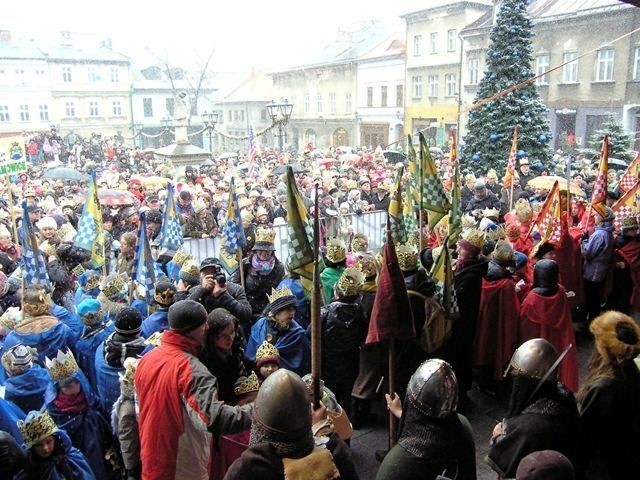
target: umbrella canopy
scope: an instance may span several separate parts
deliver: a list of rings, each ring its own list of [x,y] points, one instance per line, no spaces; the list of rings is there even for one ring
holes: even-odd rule
[[[536,177],[530,180],[527,185],[532,188],[540,188],[548,190],[551,190],[555,182],[558,181],[560,191],[566,191],[567,179],[563,177],[557,176],[550,175],[546,176],[542,176]],[[573,182],[570,182],[570,194],[576,195],[584,197],[585,193],[578,185]]]
[[[608,161],[608,166],[613,169],[619,170],[623,170],[627,168],[629,164],[625,161],[621,159],[613,158],[609,158]]]
[[[43,176],[44,178],[52,180],[63,180],[84,181],[88,181],[89,177],[85,174],[78,171],[72,168],[64,167],[56,167],[46,171]]]
[[[132,180],[135,179],[139,180],[141,184],[145,187],[150,187],[155,188],[159,186],[165,188],[167,183],[171,181],[170,179],[158,176],[151,176],[147,177],[139,175],[133,175],[131,178]]]
[[[383,155],[389,162],[394,163],[403,163],[407,161],[407,155],[401,152],[393,151],[383,151]]]
[[[114,206],[123,206],[128,205],[139,206],[139,201],[131,192],[123,190],[105,189],[98,189],[98,197],[100,205],[113,207]]]
[[[216,164],[210,159],[205,159],[201,164],[201,166],[213,166]]]
[[[281,175],[286,173],[288,165],[278,165],[271,171],[275,175]],[[295,174],[299,173],[303,173],[307,171],[305,168],[299,165],[291,165],[293,173]]]

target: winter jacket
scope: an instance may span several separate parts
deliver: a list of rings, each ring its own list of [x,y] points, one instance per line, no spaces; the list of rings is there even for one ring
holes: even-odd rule
[[[241,285],[236,284],[232,282],[227,282],[227,291],[223,293],[218,297],[214,297],[211,293],[200,286],[191,289],[191,293],[188,298],[202,304],[208,312],[220,307],[227,310],[239,320],[242,325],[249,324],[252,312],[251,305],[247,299],[247,295]]]
[[[285,270],[283,264],[276,258],[272,271],[265,275],[263,275],[250,266],[251,258],[243,260],[242,268],[244,269],[245,289],[247,298],[252,308],[252,322],[257,321],[263,314],[264,309],[269,303],[268,297],[271,293],[272,289],[276,288],[285,275]],[[240,284],[240,270],[238,269],[235,274],[231,277],[230,281],[236,284]]]
[[[197,358],[198,344],[196,340],[167,329],[162,335],[162,343],[142,358],[135,372],[135,383],[139,405],[140,454],[142,465],[142,479],[164,480],[169,479],[208,480],[211,460],[211,434],[233,433],[248,429],[251,424],[252,406],[233,407],[220,403],[217,399],[217,381]]]
[[[592,234],[582,247],[584,260],[584,266],[583,279],[595,282],[600,282],[604,281],[613,258],[613,227],[609,226],[605,227],[601,226],[597,226]]]

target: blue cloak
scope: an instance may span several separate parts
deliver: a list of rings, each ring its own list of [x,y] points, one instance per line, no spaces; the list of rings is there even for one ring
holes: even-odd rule
[[[274,346],[279,350],[281,367],[291,370],[302,376],[307,373],[308,367],[308,359],[310,347],[304,330],[294,319],[287,330],[277,331],[267,317],[261,317],[253,326],[247,344],[245,352],[245,357],[254,363],[257,349],[264,341],[269,333],[276,339]]]
[[[13,403],[0,397],[0,429],[12,435],[18,444],[23,443],[22,435],[16,423],[20,420],[24,420],[25,416],[25,413]]]
[[[51,308],[51,315],[56,317],[59,321],[63,323],[69,327],[73,333],[73,342],[79,337],[83,330],[84,326],[79,318],[76,313],[71,313],[65,308],[54,303]]]
[[[162,309],[163,310],[158,310],[145,319],[142,324],[141,334],[145,339],[152,335],[153,333],[157,332],[161,332],[169,328],[168,319],[168,310]]]
[[[87,408],[84,412],[76,413],[61,412],[53,402],[59,391],[57,383],[52,382],[45,397],[47,410],[59,428],[64,430],[68,434],[72,444],[85,456],[96,478],[101,479],[108,479],[105,456],[105,452],[112,443],[111,430],[98,400],[91,390],[86,376],[79,370],[72,375],[80,384],[87,401]]]
[[[89,333],[87,327],[76,343],[76,359],[79,366],[87,377],[94,392],[98,392],[97,387],[97,379],[95,367],[95,353],[99,347],[104,341],[114,330],[114,323],[110,321],[100,330],[95,330]]]
[[[39,411],[45,403],[45,393],[51,381],[48,371],[35,363],[30,369],[19,375],[8,377],[4,384],[5,388],[5,399],[12,402],[16,405],[24,412],[29,412],[33,410]]]
[[[143,319],[146,319],[148,315],[148,304],[146,301],[138,299],[134,299],[131,304],[131,307],[134,308],[139,311]]]
[[[104,412],[111,412],[113,406],[120,394],[119,372],[124,373],[124,368],[116,368],[109,365],[105,359],[104,348],[104,341],[96,350],[94,358],[94,364],[96,375],[96,380],[97,390]]]

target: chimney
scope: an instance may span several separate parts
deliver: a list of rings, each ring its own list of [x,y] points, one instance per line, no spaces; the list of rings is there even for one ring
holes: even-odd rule
[[[107,38],[102,41],[102,46],[108,48],[112,48],[112,40],[111,38]]]
[[[71,32],[69,31],[60,31],[60,46],[66,47],[70,47],[72,43],[71,38]]]
[[[11,42],[11,32],[8,30],[0,30],[0,42],[3,43],[7,43]]]

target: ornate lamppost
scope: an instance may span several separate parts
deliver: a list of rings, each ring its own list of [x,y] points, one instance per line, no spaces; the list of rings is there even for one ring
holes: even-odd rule
[[[205,111],[202,115],[203,122],[206,129],[208,133],[209,143],[209,148],[211,154],[212,152],[212,146],[213,148],[212,142],[213,132],[215,131],[215,127],[218,121],[218,112],[209,112],[209,113]]]
[[[285,99],[279,103],[273,101],[265,106],[273,124],[277,125],[278,131],[278,140],[279,152],[282,153],[284,146],[284,128],[287,124],[291,116],[293,108],[293,104],[289,103],[287,99]]]

